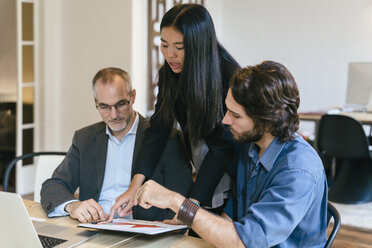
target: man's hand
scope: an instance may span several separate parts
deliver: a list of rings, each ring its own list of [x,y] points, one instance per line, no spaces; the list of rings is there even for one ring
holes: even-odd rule
[[[100,221],[105,220],[108,218],[108,214],[105,213],[100,205],[93,199],[88,199],[90,200],[82,201],[78,201],[72,202],[68,204],[65,206],[65,210],[69,213],[71,218],[76,219],[81,222],[84,223],[94,221]]]
[[[194,220],[191,227],[202,238],[218,247],[245,247],[238,235],[233,222],[211,213],[200,207],[195,214]],[[164,209],[169,208],[177,214],[185,198],[181,195],[175,192],[171,191],[151,180],[149,180],[138,190],[135,203],[145,208],[149,208],[153,206]],[[168,220],[167,223],[178,224],[176,217],[172,220]]]
[[[122,194],[116,198],[116,203],[112,206],[108,220],[111,223],[114,217],[116,211],[119,217],[126,216],[132,213],[132,208],[134,205],[135,197],[138,190],[142,184],[145,179],[145,176],[141,174],[136,174],[133,178],[127,191]]]
[[[178,220],[178,216],[177,214],[172,218],[174,219],[169,219],[163,220],[163,223],[173,225],[185,225],[185,223],[181,222],[183,221]]]
[[[116,203],[112,206],[108,220],[110,223],[113,219],[116,211],[118,216],[123,217],[121,216],[126,216],[132,213],[132,208],[134,204],[134,200],[136,192],[137,191],[132,189],[128,189],[128,190],[116,198]]]
[[[153,206],[164,209],[169,208],[173,210],[177,214],[180,207],[182,203],[185,198],[181,195],[175,192],[169,190],[152,180],[149,180],[139,189],[136,196],[136,200],[135,205],[139,204],[142,207],[147,209]]]

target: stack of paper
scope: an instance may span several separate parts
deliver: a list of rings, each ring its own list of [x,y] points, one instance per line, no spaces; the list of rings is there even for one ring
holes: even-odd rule
[[[153,235],[172,231],[179,230],[187,228],[187,225],[172,225],[166,224],[159,222],[155,222],[139,220],[134,220],[122,219],[114,219],[113,222],[104,222],[106,221],[96,223],[84,224],[79,224],[78,227],[83,227],[97,229],[117,231],[146,234],[149,235]]]

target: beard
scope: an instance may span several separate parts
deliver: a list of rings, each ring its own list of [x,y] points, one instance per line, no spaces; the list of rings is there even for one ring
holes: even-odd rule
[[[127,125],[128,124],[126,120],[123,120],[122,123],[118,124],[114,124],[110,123],[108,124],[110,128],[113,132],[119,132],[125,129]]]
[[[259,141],[262,137],[264,133],[264,129],[262,128],[260,128],[256,125],[254,125],[253,129],[240,133],[238,133],[234,130],[232,130],[232,134],[235,141],[242,143],[248,143],[255,142]]]

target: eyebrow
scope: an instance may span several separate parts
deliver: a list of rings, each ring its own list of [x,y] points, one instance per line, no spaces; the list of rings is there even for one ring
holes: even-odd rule
[[[126,99],[123,99],[121,100],[116,103],[112,105],[106,103],[100,102],[97,100],[99,102],[97,103],[101,105],[105,105],[110,106],[108,105],[112,106],[116,105],[124,101],[126,102],[130,102]]]
[[[169,43],[167,41],[162,38],[160,38],[162,42]],[[173,44],[180,44],[181,45],[182,44],[183,46],[183,42],[176,42]]]
[[[241,115],[237,113],[226,107],[228,111],[235,115],[236,115],[240,116]]]

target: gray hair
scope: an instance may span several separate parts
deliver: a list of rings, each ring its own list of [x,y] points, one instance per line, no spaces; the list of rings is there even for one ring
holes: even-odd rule
[[[93,94],[96,99],[96,92],[96,86],[95,88],[96,83],[100,78],[104,84],[113,82],[114,78],[114,76],[119,76],[123,79],[127,93],[130,94],[131,90],[132,92],[132,87],[130,78],[129,74],[125,71],[119,68],[113,67],[107,67],[109,68],[104,68],[98,71],[93,78],[92,83]]]

